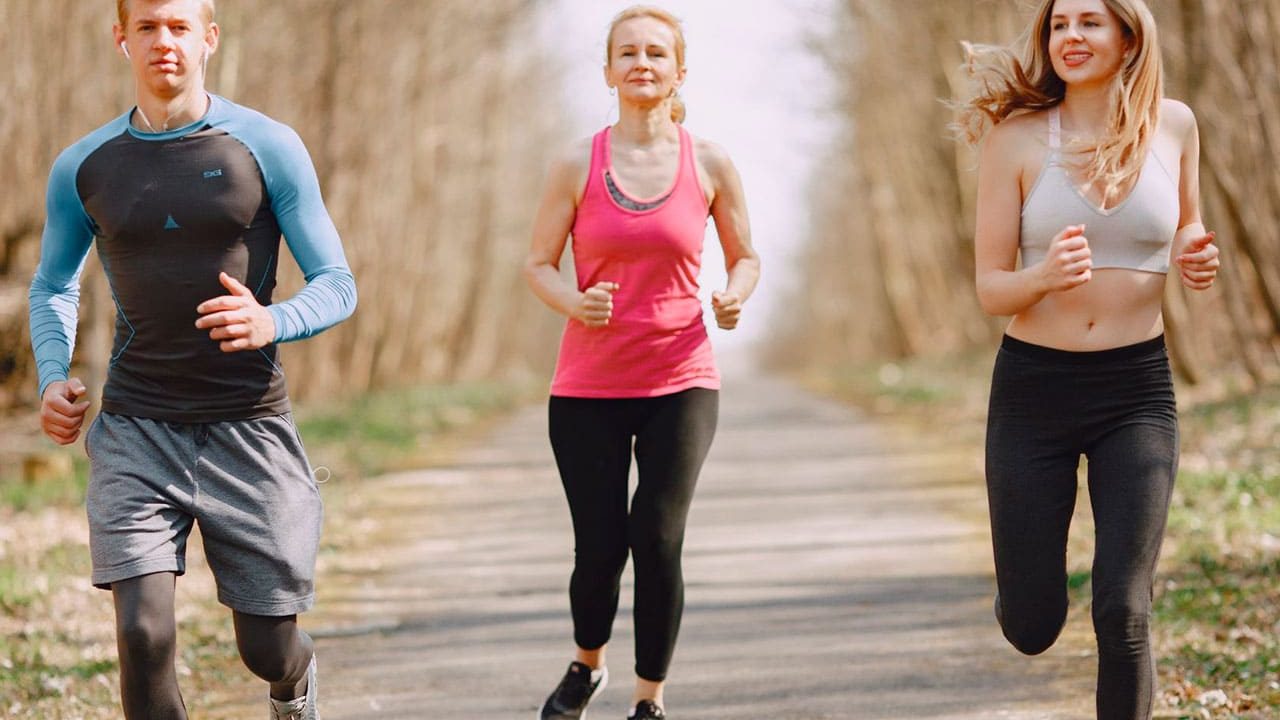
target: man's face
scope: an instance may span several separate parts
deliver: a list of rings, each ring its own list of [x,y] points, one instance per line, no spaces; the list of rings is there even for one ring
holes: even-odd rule
[[[203,88],[204,76],[203,65],[216,47],[218,34],[216,24],[205,24],[202,0],[131,0],[126,26],[115,28],[117,43],[125,44],[135,77],[140,87],[159,97],[166,98],[181,94],[197,82]]]

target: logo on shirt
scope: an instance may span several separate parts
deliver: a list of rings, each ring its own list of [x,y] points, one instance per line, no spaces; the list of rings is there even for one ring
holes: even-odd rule
[[[164,228],[166,230],[181,229],[181,227],[174,219],[172,215],[168,215]]]
[[[223,175],[223,170],[219,168],[220,169],[207,170],[203,172],[203,178],[208,179],[216,177],[219,177]]]

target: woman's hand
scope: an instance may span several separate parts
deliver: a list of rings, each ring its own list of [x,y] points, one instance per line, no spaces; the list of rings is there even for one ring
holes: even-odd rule
[[[1092,261],[1087,239],[1084,235],[1085,225],[1075,225],[1066,227],[1054,237],[1050,244],[1046,257],[1040,264],[1039,275],[1046,292],[1060,292],[1069,290],[1088,282],[1091,278]]]
[[[1192,239],[1175,261],[1181,267],[1181,279],[1184,286],[1196,290],[1205,290],[1213,285],[1220,264],[1218,247],[1212,243],[1216,233],[1208,232],[1202,236]]]
[[[619,288],[619,284],[614,282],[601,281],[581,293],[581,298],[573,317],[588,327],[603,327],[608,325],[611,318],[613,309],[612,296]]]
[[[726,291],[722,292],[717,291],[712,293],[711,301],[718,327],[727,330],[731,330],[737,327],[742,307],[742,301],[736,293]]]

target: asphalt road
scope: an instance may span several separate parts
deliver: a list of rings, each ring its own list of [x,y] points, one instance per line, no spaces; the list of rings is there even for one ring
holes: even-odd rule
[[[993,583],[981,475],[973,451],[949,447],[946,438],[895,437],[847,407],[812,396],[783,381],[751,377],[725,383],[719,433],[700,482],[685,543],[686,614],[665,697],[673,720],[781,719],[1063,720],[1092,717],[1093,654],[1069,641],[1037,658],[1024,658],[1004,642],[991,615]],[[572,548],[569,518],[546,438],[544,408],[521,411],[478,438],[447,467],[387,476],[360,486],[369,524],[358,551],[326,560],[318,611],[307,623],[318,638],[323,717],[332,720],[363,718],[529,720],[571,659],[572,641],[567,594]],[[610,651],[611,687],[591,706],[590,719],[625,718],[633,679],[629,570]]]

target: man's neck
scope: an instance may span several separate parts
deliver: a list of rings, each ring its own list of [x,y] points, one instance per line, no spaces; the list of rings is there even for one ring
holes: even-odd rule
[[[137,101],[138,111],[133,114],[132,121],[133,126],[141,131],[157,133],[169,131],[192,123],[203,117],[207,112],[211,101],[206,91],[200,86],[166,98],[143,93],[139,93]]]

